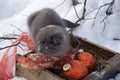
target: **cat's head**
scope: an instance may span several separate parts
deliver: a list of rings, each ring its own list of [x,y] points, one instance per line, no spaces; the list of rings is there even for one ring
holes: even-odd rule
[[[63,28],[59,26],[54,25],[50,25],[45,27],[41,29],[40,29],[37,35],[36,44],[37,51],[40,52],[44,54],[56,56],[61,56],[67,54],[70,48],[70,40],[68,32]]]

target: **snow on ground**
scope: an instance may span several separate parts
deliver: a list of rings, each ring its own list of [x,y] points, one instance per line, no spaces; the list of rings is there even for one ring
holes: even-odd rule
[[[80,22],[81,25],[74,30],[74,35],[75,35],[88,39],[88,40],[103,46],[108,48],[119,53],[120,53],[120,40],[113,40],[113,38],[117,38],[120,39],[120,0],[115,0],[115,4],[113,5],[112,12],[114,13],[106,17],[106,13],[105,12],[108,7],[108,5],[103,7],[99,10],[97,8],[103,5],[112,1],[113,0],[87,0],[86,11],[86,15],[85,20]],[[48,7],[54,9],[61,17],[69,20],[73,22],[76,22],[78,19],[75,12],[74,8],[72,5],[72,0],[33,0],[12,0],[1,0],[0,3],[0,25],[0,37],[5,35],[8,34],[18,34],[22,32],[16,28],[20,28],[23,32],[24,31],[28,32],[27,23],[26,25],[27,19],[27,17],[33,12]],[[76,6],[76,9],[79,17],[83,16],[82,15],[83,10],[84,2],[83,0],[79,0],[80,4]],[[0,47],[7,45],[11,43],[10,41],[6,43],[5,42],[1,40],[0,43]],[[1,50],[0,52],[0,56],[2,56],[4,52],[4,50]],[[98,15],[96,17],[96,15],[98,11],[99,11]],[[93,24],[94,20],[96,22]],[[93,19],[91,18],[95,18],[95,20]],[[104,30],[104,26],[106,26],[105,28]]]
[[[27,4],[28,4],[33,0],[21,0],[23,1],[19,0],[0,0],[0,9],[1,7],[0,12],[1,16],[0,14],[0,20],[2,20],[13,16],[13,15],[18,13],[25,8]]]

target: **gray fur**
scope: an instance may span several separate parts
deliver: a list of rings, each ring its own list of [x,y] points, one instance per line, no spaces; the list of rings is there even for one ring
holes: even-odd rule
[[[44,54],[56,56],[61,56],[67,54],[70,48],[70,39],[69,34],[65,29],[66,26],[62,19],[61,19],[55,11],[51,9],[46,8],[44,9],[32,14],[28,19],[28,24],[30,32],[30,34],[32,38],[36,48],[37,53],[38,52],[42,52]]]

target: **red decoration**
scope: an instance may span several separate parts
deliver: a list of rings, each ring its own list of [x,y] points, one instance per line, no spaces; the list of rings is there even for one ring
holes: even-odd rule
[[[78,59],[82,61],[87,67],[90,71],[94,69],[96,64],[96,60],[94,56],[88,52],[82,52],[78,54]]]
[[[66,65],[66,63],[63,67],[63,76],[69,80],[69,79],[80,80],[84,78],[88,73],[88,69],[87,68],[84,64],[84,63],[78,60],[72,60],[71,62]],[[68,65],[69,64],[71,65]],[[68,70],[67,71],[67,69],[68,69]]]

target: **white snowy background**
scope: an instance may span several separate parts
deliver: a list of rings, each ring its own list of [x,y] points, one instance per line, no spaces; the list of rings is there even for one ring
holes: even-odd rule
[[[82,24],[76,28],[73,33],[78,36],[85,38],[88,40],[93,42],[110,49],[116,52],[120,53],[120,40],[112,40],[115,38],[120,39],[120,0],[87,0],[86,7],[85,6],[86,11],[84,20],[82,20],[78,23]],[[0,37],[4,36],[8,34],[20,34],[21,32],[20,30],[24,31],[27,32],[28,32],[27,24],[26,24],[28,16],[33,12],[39,10],[43,9],[48,7],[54,9],[61,17],[69,20],[73,22],[77,22],[79,16],[81,18],[83,11],[84,4],[84,0],[78,0],[80,4],[76,5],[74,9],[72,4],[72,0],[0,0]],[[6,41],[0,40],[0,48],[10,44],[12,42],[10,41]],[[110,6],[109,10],[108,11],[113,13],[109,15],[106,15],[106,12],[109,6]],[[5,50],[0,50],[0,56],[1,58]],[[111,6],[105,4],[112,3],[110,2],[114,1],[113,5]],[[76,14],[75,9],[76,8],[76,9],[78,16],[77,18]],[[18,78],[15,77],[14,80],[19,80]],[[24,80],[23,78],[20,80]],[[21,29],[19,30],[17,28]],[[120,80],[119,78],[118,80]]]

